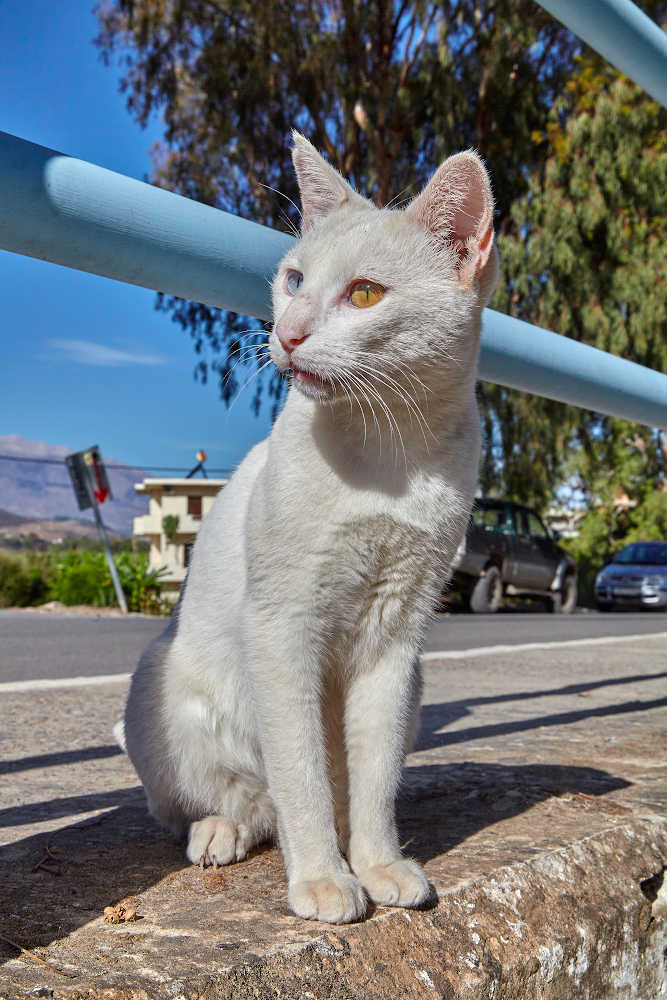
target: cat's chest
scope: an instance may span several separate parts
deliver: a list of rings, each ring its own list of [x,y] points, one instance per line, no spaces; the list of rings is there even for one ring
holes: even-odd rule
[[[419,523],[401,520],[387,513],[377,513],[371,516],[353,518],[346,522],[330,524],[321,534],[319,544],[313,547],[312,560],[322,588],[357,590],[367,593],[382,593],[403,592],[426,574],[434,561],[439,561],[435,553],[438,547],[431,531]]]

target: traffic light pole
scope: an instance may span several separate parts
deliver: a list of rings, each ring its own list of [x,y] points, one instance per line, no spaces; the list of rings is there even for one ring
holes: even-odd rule
[[[127,614],[128,608],[125,596],[120,581],[110,548],[105,528],[103,524],[96,498],[92,496],[92,504],[96,523],[98,531],[104,550],[108,566],[118,602],[122,613]]]

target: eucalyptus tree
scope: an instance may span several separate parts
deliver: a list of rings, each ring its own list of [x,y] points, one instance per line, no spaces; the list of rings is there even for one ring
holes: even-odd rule
[[[549,109],[570,74],[577,40],[531,0],[216,0],[102,0],[97,9],[100,27],[97,43],[106,61],[118,63],[129,110],[142,126],[156,113],[164,120],[164,140],[155,151],[154,183],[265,224],[289,230],[298,225],[298,196],[290,158],[290,130],[295,126],[308,137],[361,193],[382,207],[413,195],[448,153],[475,146],[487,162],[494,184],[498,227],[504,228],[513,202],[527,190],[527,179],[545,161],[546,149],[531,137],[544,130]],[[254,365],[266,333],[259,323],[199,304],[165,297],[159,305],[192,334],[199,359],[195,373],[205,380],[212,366],[218,372],[223,398],[229,402],[239,387],[238,371]],[[268,392],[279,398],[282,385],[274,378]],[[487,408],[487,422],[496,427],[499,417]],[[261,384],[254,398],[259,407]]]
[[[527,193],[515,201],[499,243],[504,277],[492,306],[556,332],[658,370],[667,371],[667,112],[633,83],[595,57],[579,58],[576,72],[556,102],[544,129],[534,135],[534,142],[546,150],[544,166],[533,174]],[[652,490],[666,490],[667,447],[664,435],[648,428],[496,387],[483,387],[489,411],[495,415],[495,457],[490,472],[497,488],[510,488],[516,497],[542,505],[560,479],[569,479],[594,506],[605,506],[610,518],[609,537],[632,528],[631,508],[615,501],[625,496],[638,506]],[[622,518],[615,528],[614,509]]]

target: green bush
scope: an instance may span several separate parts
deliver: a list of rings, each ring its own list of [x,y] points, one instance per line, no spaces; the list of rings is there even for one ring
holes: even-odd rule
[[[49,581],[51,597],[67,605],[87,604],[94,606],[112,606],[117,604],[114,587],[104,553],[83,549],[52,554],[53,566]],[[130,611],[159,614],[163,612],[159,596],[159,571],[148,571],[148,557],[145,552],[122,551],[113,558]]]
[[[53,568],[49,579],[51,598],[69,606],[85,604],[99,607],[110,606],[115,602],[115,593],[104,553],[100,552],[70,550],[68,552],[53,554]]]
[[[7,554],[0,552],[0,607],[7,607],[18,606],[23,607],[36,605],[42,603],[47,599],[49,591],[48,584],[44,577],[43,569],[38,563],[32,564],[24,558]]]
[[[54,547],[48,552],[20,552],[0,551],[0,607],[39,605],[49,600],[57,600],[66,606],[91,605],[97,607],[117,606],[116,594],[104,553],[101,546],[96,550],[87,547],[80,549]],[[159,571],[148,571],[148,554],[137,546],[133,551],[123,550],[113,556],[130,611],[161,615],[171,611],[173,605],[160,599]]]
[[[127,600],[129,610],[152,614],[161,614],[164,610],[160,600],[159,576],[161,571],[148,571],[148,555],[143,552],[129,552],[125,551],[116,556],[114,560],[117,568],[120,581]]]

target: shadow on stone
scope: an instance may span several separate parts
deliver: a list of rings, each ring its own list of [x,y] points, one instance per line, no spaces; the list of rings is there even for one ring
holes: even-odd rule
[[[601,795],[630,786],[628,782],[596,768],[540,764],[514,765],[464,762],[444,765],[420,765],[406,768],[401,792],[398,802],[398,814],[401,839],[407,853],[423,863],[447,853],[487,827],[526,812],[539,802],[568,794],[610,813],[625,812],[624,808],[611,800],[597,800]]]
[[[0,775],[35,769],[89,761],[107,758],[121,755],[123,752],[118,745],[107,745],[81,748],[81,749],[38,755],[0,762]]]
[[[211,906],[215,895],[230,915],[238,908],[251,908],[260,924],[272,928],[276,921],[294,920],[286,909],[286,879],[280,852],[268,844],[254,850],[246,861],[223,870],[201,872],[186,862],[183,842],[176,841],[149,817],[141,787],[59,800],[24,807],[34,820],[44,819],[45,806],[56,806],[66,814],[117,805],[106,813],[50,833],[40,833],[0,849],[3,900],[0,911],[2,933],[27,949],[47,946],[102,915],[104,907],[140,895],[161,882],[161,898],[168,901],[171,925],[188,927],[202,907]],[[409,842],[405,852],[423,862],[445,854],[487,826],[530,809],[536,803],[567,792],[591,798],[627,786],[626,782],[594,768],[539,765],[512,766],[466,762],[462,764],[428,765],[407,768],[398,806],[402,842]],[[60,875],[34,868],[45,855],[46,840],[55,851]],[[0,955],[3,962],[18,955],[10,946],[0,943]],[[7,809],[9,821],[20,818]]]
[[[476,726],[442,733],[437,731],[470,714],[463,703],[443,703],[423,706],[421,712],[421,731],[415,750],[419,751],[460,744],[479,739],[488,739],[542,728],[573,724],[596,718],[604,718],[667,707],[667,697],[649,700],[638,700],[592,708]]]

